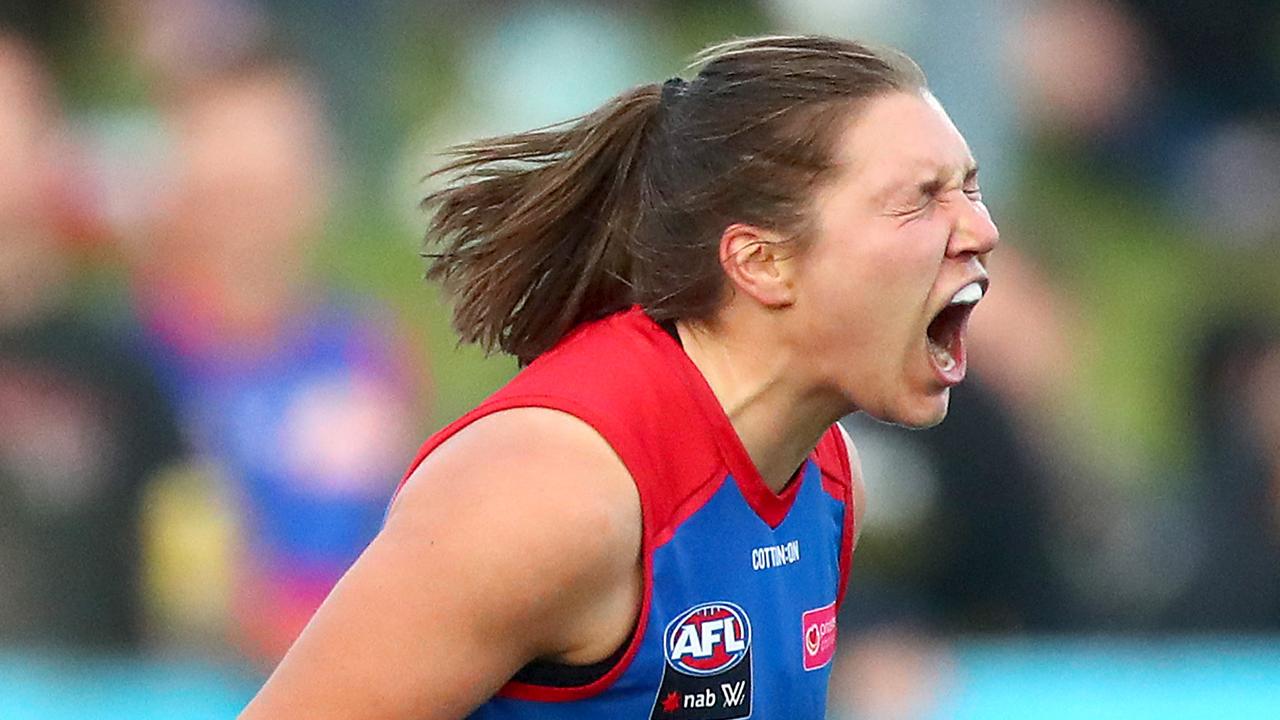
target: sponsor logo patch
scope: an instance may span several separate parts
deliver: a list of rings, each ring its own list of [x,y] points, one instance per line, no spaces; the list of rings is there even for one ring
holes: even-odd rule
[[[712,675],[727,671],[743,659],[750,644],[750,626],[746,613],[734,603],[717,602],[699,605],[684,612],[669,624],[664,635],[668,662],[678,670],[690,675],[703,676]]]
[[[837,631],[836,611],[834,603],[804,612],[802,616],[803,648],[803,666],[806,671],[816,670],[826,666],[831,662],[835,654]]]
[[[800,545],[798,540],[792,540],[782,544],[765,546],[754,548],[751,552],[751,561],[753,570],[759,571],[789,565],[800,560]]]
[[[677,615],[666,627],[664,634],[664,651],[666,659],[662,681],[650,716],[651,720],[736,720],[751,715],[751,628],[748,614],[739,606],[726,600],[699,604]]]

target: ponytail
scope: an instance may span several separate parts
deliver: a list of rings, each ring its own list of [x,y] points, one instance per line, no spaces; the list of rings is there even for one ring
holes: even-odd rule
[[[803,252],[809,237],[814,195],[836,174],[836,144],[865,101],[891,92],[918,92],[926,86],[922,72],[905,54],[843,39],[815,36],[777,36],[734,40],[702,52],[696,78],[635,87],[586,116],[542,129],[473,142],[453,149],[451,161],[435,174],[453,175],[454,184],[427,197],[423,204],[434,211],[427,238],[437,251],[426,277],[439,282],[455,302],[453,322],[463,340],[515,355],[524,365],[554,345],[575,326],[638,303],[656,320],[709,321],[720,311],[729,281],[720,263],[717,245],[725,228],[736,222],[774,229]]]
[[[577,325],[632,305],[633,301],[629,241],[638,220],[644,142],[660,106],[660,86],[647,84],[622,94],[588,115],[542,129],[476,141],[452,148],[452,160],[432,175],[453,175],[456,184],[428,195],[422,205],[432,211],[427,242],[438,247],[426,277],[439,282],[454,301],[453,322],[463,341],[512,354],[524,365],[551,347]]]

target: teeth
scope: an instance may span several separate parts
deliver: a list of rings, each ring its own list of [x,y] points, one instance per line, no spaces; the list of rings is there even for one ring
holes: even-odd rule
[[[950,354],[949,350],[937,344],[930,340],[928,343],[928,348],[936,363],[943,372],[948,372],[954,368],[956,364],[954,357]]]
[[[983,290],[981,285],[976,281],[965,286],[955,293],[949,304],[953,305],[960,304],[970,305],[975,304],[983,297]]]

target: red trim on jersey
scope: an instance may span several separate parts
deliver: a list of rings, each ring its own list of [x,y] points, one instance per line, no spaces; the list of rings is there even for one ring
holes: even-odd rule
[[[511,681],[498,692],[500,696],[533,701],[562,702],[585,699],[607,690],[630,666],[649,623],[652,588],[652,556],[655,549],[670,540],[677,528],[723,486],[726,473],[732,475],[745,500],[762,520],[775,529],[791,509],[803,481],[802,472],[779,493],[774,493],[764,482],[710,386],[679,344],[638,307],[580,326],[515,376],[508,384],[476,408],[434,435],[421,447],[396,493],[431,452],[475,420],[499,411],[521,407],[541,407],[565,412],[587,423],[607,441],[630,473],[639,493],[642,517],[643,596],[634,631],[620,660],[600,679],[579,687],[552,687]],[[849,487],[847,459],[825,450],[810,455],[823,471],[823,486]],[[851,547],[852,506],[847,503],[843,545]],[[842,585],[848,561],[841,559]]]
[[[678,528],[690,517],[705,505],[710,498],[723,487],[724,472],[718,480],[710,480],[697,488],[695,492],[676,504],[675,508],[667,521],[661,525],[653,528],[653,537],[652,544],[654,548],[660,547],[671,540]]]
[[[395,497],[428,454],[471,423],[496,412],[516,408],[539,407],[568,413],[588,424],[613,447],[633,478],[652,472],[636,453],[618,453],[616,439],[624,437],[620,427],[591,410],[563,397],[528,395],[508,395],[485,402],[442,430],[425,443],[397,488]],[[512,681],[505,684],[496,695],[515,699],[552,702],[565,702],[589,698],[606,690],[626,671],[639,649],[647,625],[652,595],[652,544],[646,532],[642,532],[642,603],[639,610],[634,631],[627,641],[627,650],[614,666],[604,675],[590,684],[576,687],[550,687]],[[649,525],[648,510],[641,495],[642,528]]]
[[[841,502],[846,502],[849,497],[848,493],[852,487],[852,475],[849,460],[849,450],[839,426],[833,425],[823,434],[815,448],[813,455],[821,472],[823,488],[828,494]]]
[[[643,575],[643,589],[642,602],[636,622],[636,627],[628,641],[628,647],[624,654],[608,672],[592,683],[576,687],[552,687],[514,681],[509,681],[495,694],[500,697],[541,702],[567,702],[586,699],[604,692],[625,673],[640,648],[650,615],[652,592],[652,546],[647,537],[642,539]],[[642,503],[642,515],[646,512]]]
[[[856,523],[857,511],[850,462],[850,451],[838,424],[832,426],[824,435],[815,450],[822,473],[824,490],[844,504],[842,527],[840,559],[840,577],[836,602],[837,610],[841,607],[848,585],[857,530]]]
[[[769,527],[777,528],[785,518],[793,504],[803,481],[803,473],[799,472],[779,493],[775,493],[765,482],[705,377],[675,340],[657,325],[651,322],[654,331],[661,336],[659,340],[680,369],[680,379],[696,402],[703,418],[711,429],[724,461],[748,504]]]

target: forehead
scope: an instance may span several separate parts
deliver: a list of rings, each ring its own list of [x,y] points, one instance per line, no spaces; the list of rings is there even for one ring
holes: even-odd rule
[[[842,180],[856,184],[874,198],[901,187],[936,181],[949,182],[961,180],[977,166],[966,142],[936,99],[926,91],[893,93],[874,99],[857,114],[838,142],[834,158]]]

